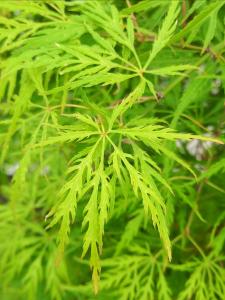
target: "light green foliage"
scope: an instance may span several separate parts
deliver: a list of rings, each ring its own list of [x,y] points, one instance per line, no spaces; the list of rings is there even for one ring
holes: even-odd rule
[[[140,1],[54,0],[1,0],[0,5],[0,228],[0,299],[57,300],[65,299],[150,300],[207,300],[224,299],[225,287],[224,255],[225,245],[224,215],[225,175],[224,137],[225,129],[224,104],[225,70],[224,15],[225,1],[189,0]]]

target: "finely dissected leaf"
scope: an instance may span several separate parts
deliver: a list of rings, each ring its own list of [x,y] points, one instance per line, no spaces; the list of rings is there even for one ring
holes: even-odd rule
[[[188,87],[182,96],[177,106],[172,120],[171,125],[172,128],[176,128],[177,123],[179,118],[185,109],[187,109],[190,104],[194,102],[195,98],[197,102],[197,100],[200,94],[203,96],[201,96],[202,98],[209,87],[209,82],[206,80],[200,80],[196,81],[195,78],[192,78],[189,83],[189,89]]]
[[[161,268],[159,266],[158,271],[159,269],[159,275],[158,286],[157,284],[158,288],[158,297],[159,299],[168,300],[172,299],[171,296],[171,291],[167,282],[164,274],[163,273]]]
[[[144,218],[143,217],[143,213],[142,211],[138,211],[133,217],[127,224],[123,234],[122,235],[121,239],[118,244],[116,249],[116,253],[115,254],[117,255],[121,253],[123,249],[129,246],[134,238],[137,234],[140,228]]]
[[[166,0],[119,1],[49,0],[0,0],[0,238],[0,300],[62,300],[66,299],[97,300],[224,300],[225,289],[224,256],[225,251],[224,176],[225,167],[224,144],[224,91],[225,85],[224,0],[198,0],[194,1]]]
[[[144,0],[139,3],[135,4],[130,7],[126,8],[124,8],[121,12],[122,15],[129,15],[130,13],[134,13],[144,11],[151,8],[155,8],[154,7],[167,5],[171,2],[169,0],[165,0],[153,1]]]
[[[185,74],[181,72],[183,72],[188,70],[192,70],[197,68],[195,66],[187,65],[180,65],[176,66],[171,66],[158,69],[154,69],[150,71],[149,72],[149,73],[158,75],[162,76],[175,75],[185,75]]]
[[[168,235],[168,231],[167,231],[165,222],[163,209],[165,209],[163,201],[157,191],[153,184],[149,183],[149,185],[146,183],[142,175],[131,165],[127,159],[125,154],[119,152],[118,155],[121,159],[125,166],[130,176],[130,180],[135,194],[137,197],[139,192],[140,192],[144,206],[144,210],[146,215],[150,214],[152,219],[153,225],[156,226],[164,243],[166,249],[168,254],[169,259],[171,259],[171,254],[170,243]]]
[[[209,178],[215,174],[219,173],[219,171],[220,171],[224,172],[225,170],[225,160],[223,157],[222,159],[218,161],[211,165],[209,169],[204,172],[199,178],[199,180],[202,180],[204,178]]]
[[[216,27],[217,15],[218,11],[220,7],[219,6],[218,10],[214,11],[212,15],[210,17],[209,27],[207,32],[203,47],[202,52],[204,52],[209,45],[214,36],[216,31]]]
[[[195,17],[183,30],[175,35],[172,39],[172,41],[177,41],[188,33],[191,32],[197,32],[198,27],[212,14],[223,6],[225,3],[224,1],[217,1],[213,2],[208,5],[196,16]],[[213,30],[213,28],[209,29],[212,30]]]
[[[129,17],[127,20],[127,30],[128,38],[131,46],[132,45],[134,44],[134,27],[131,19]]]
[[[193,271],[186,284],[186,289],[180,293],[178,299],[185,299],[188,297],[194,297],[199,300],[203,299],[207,296],[210,300],[217,297],[221,298],[224,292],[225,287],[224,280],[224,270],[220,265],[219,267],[219,262],[222,258],[215,259],[214,257],[205,257],[203,261],[199,261],[196,265]],[[217,280],[217,284],[218,290],[213,282],[213,278]]]
[[[144,92],[145,86],[145,82],[146,81],[142,80],[140,82],[131,94],[127,95],[129,96],[123,100],[121,104],[116,107],[113,111],[110,122],[109,127],[111,129],[113,125],[113,124],[118,117],[119,116],[121,115],[130,107],[137,101],[138,101]]]
[[[145,69],[148,68],[148,67],[151,62],[155,57],[166,45],[169,41],[176,28],[176,21],[179,11],[178,7],[179,3],[179,1],[171,1],[168,12],[160,29],[156,40],[153,44],[153,46],[147,61],[145,64]]]

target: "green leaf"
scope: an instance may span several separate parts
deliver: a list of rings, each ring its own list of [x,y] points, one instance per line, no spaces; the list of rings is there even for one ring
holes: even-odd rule
[[[178,16],[179,11],[178,4],[179,6],[179,1],[172,1],[170,4],[168,12],[165,18],[161,28],[158,33],[158,34],[157,38],[153,44],[153,46],[148,58],[145,64],[144,69],[147,69],[150,64],[155,57],[167,44],[171,38],[176,28],[176,20]]]
[[[154,69],[149,71],[149,73],[156,75],[165,76],[181,76],[185,76],[187,75],[181,72],[183,72],[188,70],[192,70],[197,69],[197,67],[189,65],[176,65],[178,66],[173,66],[165,67],[158,69]]]
[[[221,1],[214,1],[208,5],[197,15],[191,20],[185,28],[174,36],[171,40],[171,42],[174,42],[179,40],[187,34],[187,33],[195,31],[195,33],[198,29],[207,18],[216,11],[220,9],[225,3],[223,0]],[[212,30],[214,29],[210,29],[210,31]]]
[[[158,6],[164,6],[169,4],[171,2],[168,0],[159,0],[155,1],[143,0],[145,1],[140,1],[140,2],[135,4],[130,7],[122,9],[122,11],[120,13],[125,16],[131,14],[131,13],[135,13],[148,10],[148,9],[157,7]]]
[[[217,7],[219,8],[215,11],[213,13],[210,17],[209,25],[206,36],[204,42],[202,52],[203,53],[209,45],[214,36],[216,32],[217,19],[217,15],[220,7]]]

